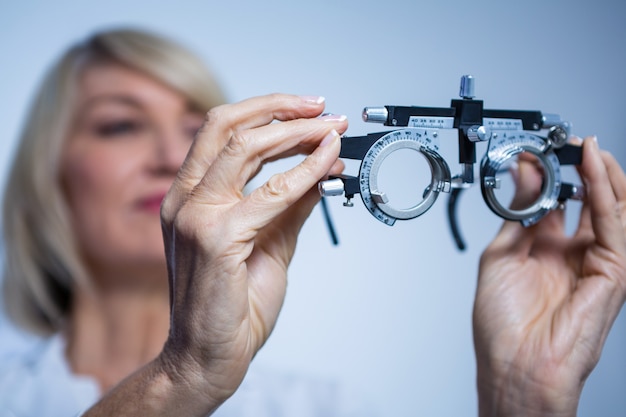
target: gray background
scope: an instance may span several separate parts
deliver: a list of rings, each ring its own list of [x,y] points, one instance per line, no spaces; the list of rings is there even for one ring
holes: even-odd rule
[[[626,148],[623,143],[623,101],[626,96],[626,7],[622,1],[401,1],[385,0],[293,2],[195,1],[164,2],[119,0],[74,2],[65,0],[12,2],[0,0],[0,139],[0,162],[2,181],[28,101],[45,67],[71,42],[93,30],[112,25],[134,24],[173,36],[201,54],[214,69],[232,101],[273,92],[325,95],[329,111],[348,115],[352,123],[348,134],[364,134],[381,128],[360,122],[361,107],[390,104],[446,107],[457,94],[459,76],[468,72],[477,78],[477,97],[485,100],[486,108],[535,109],[559,114],[572,122],[577,135],[598,134],[600,145],[614,153],[626,167]],[[332,248],[319,211],[315,211],[303,231],[291,272],[287,300],[273,336],[257,357],[255,366],[271,367],[334,379],[357,390],[385,416],[447,416],[476,415],[475,370],[471,333],[471,312],[479,254],[499,228],[500,220],[486,207],[476,186],[462,198],[461,224],[470,246],[464,254],[456,251],[447,231],[444,198],[422,217],[388,227],[373,219],[358,199],[352,209],[343,208],[339,197],[329,201],[342,244]],[[580,416],[623,416],[626,405],[626,320],[623,312],[616,322],[598,366],[586,384],[580,409]],[[457,173],[455,141],[442,141],[442,152]],[[392,170],[390,174],[401,187],[410,187],[414,180]],[[578,205],[569,204],[568,223],[573,226]],[[357,166],[349,164],[348,173],[356,174]]]

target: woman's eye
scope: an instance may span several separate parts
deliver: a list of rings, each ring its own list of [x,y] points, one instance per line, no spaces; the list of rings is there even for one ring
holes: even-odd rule
[[[205,118],[203,114],[194,111],[186,114],[181,120],[181,125],[183,133],[190,139],[194,139],[202,126],[203,126]]]
[[[96,132],[99,136],[106,137],[110,137],[126,135],[137,133],[144,127],[140,122],[129,120],[121,120],[119,121],[111,122],[107,122],[96,126]]]
[[[197,133],[201,126],[202,125],[189,125],[184,128],[185,134],[192,139],[194,139]]]

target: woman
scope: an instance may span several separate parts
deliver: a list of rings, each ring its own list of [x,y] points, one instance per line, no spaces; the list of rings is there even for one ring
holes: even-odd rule
[[[187,51],[159,37],[136,31],[108,31],[97,35],[69,51],[47,77],[31,112],[5,193],[5,223],[7,257],[4,297],[11,316],[24,328],[53,338],[21,362],[13,362],[3,376],[5,389],[0,389],[1,409],[20,415],[41,415],[42,408],[52,415],[72,415],[89,406],[126,376],[158,357],[168,336],[170,326],[168,282],[159,214],[160,205],[175,177],[208,110],[225,102],[222,94],[200,61]],[[253,382],[243,385],[241,399],[225,406],[224,411],[244,416],[245,407],[280,415],[300,401],[301,415],[330,406],[328,388],[309,381],[285,381],[273,376],[251,376]],[[311,193],[282,218],[290,225],[269,231],[265,251],[256,256],[259,269],[268,269],[276,281],[270,315],[278,314],[277,298],[282,297],[286,265],[294,247],[296,232],[316,200],[315,193]],[[315,117],[324,109],[320,98],[276,96],[241,103],[253,111],[221,112],[224,118],[237,115],[250,123],[259,123],[272,113],[265,113],[266,106],[274,105],[275,118]],[[265,127],[266,137],[279,141],[278,133],[292,141],[279,152],[307,151],[329,134],[332,139],[347,126],[342,117],[326,116],[321,119],[293,122],[292,129]],[[224,143],[213,141],[195,145],[205,159],[223,147]],[[318,178],[335,163],[335,156],[327,159],[326,166],[314,167]],[[266,264],[265,255],[279,249],[279,263]],[[188,162],[183,172],[194,176],[196,168]],[[243,376],[243,367],[231,382],[237,386]],[[196,310],[197,317],[213,317],[212,312]],[[255,130],[244,130],[245,121],[236,125],[242,134]],[[249,357],[259,347],[250,344]],[[232,230],[243,225],[238,218]],[[282,239],[273,247],[270,239]],[[168,353],[178,347],[170,343]],[[241,364],[247,367],[248,355]]]
[[[263,377],[258,384],[241,384],[251,360],[272,331],[285,294],[286,273],[301,226],[318,200],[315,184],[328,173],[340,172],[338,136],[347,129],[346,117],[323,114],[323,98],[271,95],[224,106],[194,98],[203,89],[180,82],[205,78],[190,76],[193,58],[151,36],[131,31],[102,33],[69,54],[47,82],[28,122],[7,190],[5,221],[8,255],[5,298],[12,315],[31,328],[57,335],[45,351],[7,373],[4,383],[14,388],[12,398],[4,398],[14,415],[29,415],[20,398],[34,398],[39,374],[51,363],[66,364],[65,383],[54,387],[66,400],[85,387],[76,381],[86,375],[93,384],[88,400],[76,405],[86,408],[104,394],[84,415],[204,415],[231,411],[237,415],[331,415],[339,409],[323,386],[274,383]],[[558,212],[532,230],[508,223],[483,257],[476,304],[475,321],[481,414],[529,415],[525,400],[547,412],[574,411],[582,382],[595,363],[608,329],[624,300],[626,273],[626,246],[622,222],[614,213],[618,202],[624,210],[626,178],[617,164],[589,139],[584,144],[585,162],[580,169],[592,196],[584,211],[579,234],[571,239],[560,236]],[[297,153],[307,154],[304,161],[244,196],[243,187],[265,162]],[[543,288],[519,287],[527,267],[541,284],[551,277],[567,277],[555,304],[537,311],[527,304]],[[537,369],[522,355],[509,356],[511,352],[524,352],[529,343],[538,347],[533,358],[556,369],[559,380],[537,379]],[[562,338],[539,345],[543,332],[525,322],[555,323],[573,342],[561,347]],[[568,332],[570,322],[561,323],[553,317],[586,315],[588,305],[598,313],[588,318],[583,332]],[[592,274],[595,280],[587,291],[613,300],[568,297],[580,290],[571,283]],[[557,242],[540,264],[533,262],[535,245]],[[501,295],[511,292],[521,298],[503,306]],[[589,263],[562,261],[586,253]],[[288,397],[302,391],[294,410]],[[159,205],[166,258],[159,228]],[[618,283],[615,288],[601,288],[604,282]],[[590,349],[580,353],[580,342]],[[35,158],[45,155],[45,164]]]

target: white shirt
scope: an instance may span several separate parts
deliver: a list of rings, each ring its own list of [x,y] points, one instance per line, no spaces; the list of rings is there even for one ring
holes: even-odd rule
[[[64,356],[65,340],[59,335],[46,339],[25,335],[0,320],[0,417],[74,417],[86,410],[100,398],[99,386],[93,378],[73,375]],[[219,417],[360,417],[375,415],[366,406],[362,398],[348,397],[336,384],[298,376],[272,373],[256,369],[253,363],[239,390],[212,416]]]

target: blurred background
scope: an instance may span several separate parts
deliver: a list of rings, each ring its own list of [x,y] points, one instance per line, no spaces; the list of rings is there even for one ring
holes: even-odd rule
[[[570,120],[577,136],[598,135],[600,146],[612,152],[626,168],[622,101],[626,95],[626,3],[614,0],[438,1],[396,0],[374,1],[188,1],[109,0],[105,2],[56,0],[11,2],[0,0],[0,178],[2,184],[28,102],[45,68],[71,43],[103,27],[130,25],[153,30],[177,39],[201,55],[217,74],[231,101],[273,92],[326,96],[328,111],[347,115],[351,122],[348,134],[359,135],[383,129],[360,121],[363,106],[410,105],[447,107],[458,94],[460,75],[471,74],[476,78],[476,94],[489,108],[542,110]],[[332,246],[319,208],[304,227],[291,271],[287,298],[274,334],[256,358],[254,366],[309,374],[338,381],[358,393],[384,416],[476,416],[475,369],[471,330],[471,314],[479,255],[502,223],[486,206],[477,185],[464,194],[460,203],[460,223],[468,245],[466,252],[458,252],[449,234],[443,195],[424,216],[389,227],[373,219],[357,196],[353,208],[343,208],[340,196],[328,200],[339,236],[340,246]],[[620,315],[609,337],[601,361],[585,385],[579,416],[623,416],[626,404],[626,313]],[[425,182],[408,175],[407,166],[394,163],[389,174],[402,190]],[[442,152],[454,173],[458,173],[456,140],[442,137]],[[568,229],[574,228],[579,204],[568,204]],[[346,173],[356,175],[359,166],[349,162]],[[261,178],[282,166],[276,163]]]

